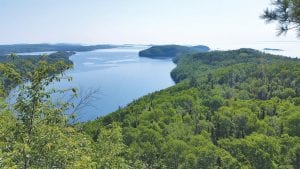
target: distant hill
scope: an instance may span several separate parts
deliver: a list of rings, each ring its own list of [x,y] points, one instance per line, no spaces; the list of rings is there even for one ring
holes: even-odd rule
[[[198,46],[192,46],[192,47],[176,45],[164,45],[162,46],[154,46],[150,48],[139,52],[139,56],[141,57],[158,58],[173,58],[183,54],[190,54],[202,52],[207,52],[211,49],[209,47],[200,45]]]
[[[0,55],[5,55],[11,53],[22,53],[37,52],[56,51],[72,51],[76,52],[85,51],[89,51],[99,49],[104,49],[116,47],[117,46],[111,45],[91,45],[87,46],[72,44],[15,44],[11,45],[0,45]]]

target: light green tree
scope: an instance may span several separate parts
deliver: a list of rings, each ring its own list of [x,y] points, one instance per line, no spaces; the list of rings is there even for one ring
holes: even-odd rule
[[[58,62],[50,65],[45,62],[40,62],[38,67],[34,71],[29,74],[27,82],[19,86],[19,92],[13,112],[7,109],[2,109],[0,116],[1,125],[0,146],[0,168],[22,168],[26,169],[31,168],[91,168],[96,164],[92,162],[91,139],[76,131],[73,127],[68,124],[68,118],[64,113],[69,105],[68,103],[54,104],[51,100],[51,95],[57,90],[48,90],[47,88],[52,82],[60,80],[63,70],[65,70],[67,65],[62,62]]]

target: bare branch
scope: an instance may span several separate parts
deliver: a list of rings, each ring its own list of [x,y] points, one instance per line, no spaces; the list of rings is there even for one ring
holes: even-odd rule
[[[92,108],[96,109],[98,108],[94,105],[94,101],[101,99],[99,97],[100,88],[91,88],[85,89],[81,88],[79,91],[79,94],[74,96],[70,97],[67,102],[70,103],[74,104],[73,105],[68,111],[70,113],[67,113],[68,116],[73,117],[72,123],[78,122],[80,119],[81,118],[77,115],[80,114],[80,111],[88,107],[92,107]]]

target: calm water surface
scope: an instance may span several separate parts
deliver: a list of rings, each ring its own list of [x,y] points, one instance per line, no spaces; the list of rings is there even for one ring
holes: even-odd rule
[[[73,76],[73,81],[68,83],[66,82],[57,83],[54,87],[59,88],[66,88],[72,86],[77,87],[82,95],[91,89],[98,89],[98,93],[94,95],[94,99],[91,100],[90,105],[80,110],[79,115],[79,120],[82,121],[91,120],[107,114],[116,110],[120,107],[126,106],[129,103],[136,99],[149,93],[170,87],[170,86],[175,85],[170,76],[170,72],[175,66],[171,59],[159,60],[139,57],[138,52],[148,47],[132,47],[128,48],[123,48],[105,49],[87,52],[79,52],[69,58],[74,62],[74,69],[67,72],[67,76]]]

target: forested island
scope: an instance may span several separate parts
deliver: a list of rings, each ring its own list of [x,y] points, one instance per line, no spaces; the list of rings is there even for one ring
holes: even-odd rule
[[[150,48],[139,52],[139,56],[141,57],[158,58],[174,58],[180,55],[191,54],[201,52],[207,52],[211,49],[209,47],[201,45],[197,46],[187,47],[189,46],[171,45],[165,45],[159,46],[155,45],[151,47]]]

